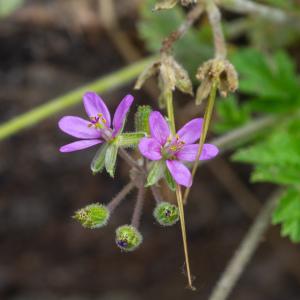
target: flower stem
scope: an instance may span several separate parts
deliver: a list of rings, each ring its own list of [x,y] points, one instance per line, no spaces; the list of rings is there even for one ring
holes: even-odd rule
[[[216,96],[217,86],[217,81],[214,81],[212,85],[205,112],[203,126],[202,124],[202,129],[200,138],[199,142],[199,146],[197,154],[192,170],[192,180],[194,177],[197,169],[199,165],[199,159],[201,155],[206,138],[211,119],[212,114]],[[188,196],[191,188],[187,188],[185,191],[183,199],[183,200],[184,205],[187,201]]]
[[[135,186],[135,184],[131,181],[126,185],[125,185],[119,193],[108,203],[107,207],[111,213],[116,209],[116,208],[125,198]]]
[[[195,289],[192,284],[192,278],[190,268],[189,257],[188,252],[187,239],[185,221],[182,196],[181,190],[179,185],[176,185],[176,197],[178,205],[180,220],[182,236],[184,251],[185,261],[188,280],[188,286],[191,290],[195,290]],[[173,98],[173,94],[171,90],[167,90],[166,95],[167,113],[170,124],[172,135],[174,136],[176,132],[174,115]]]
[[[139,228],[141,216],[142,215],[143,205],[145,197],[145,190],[144,186],[141,186],[140,188],[139,186],[137,198],[133,214],[131,223],[133,227],[134,227],[137,229]]]
[[[89,90],[94,91],[98,93],[102,93],[126,83],[135,78],[153,59],[153,57],[145,59],[138,62],[113,73],[105,76],[97,80],[54,99],[12,119],[0,125],[0,141],[11,136],[28,127],[32,126],[45,119],[57,113],[61,113],[65,109],[70,107],[80,102],[84,93]]]
[[[188,250],[187,241],[186,230],[184,212],[183,203],[182,199],[182,195],[181,190],[179,185],[176,185],[176,195],[179,212],[181,229],[183,242],[184,251],[186,266],[187,275],[188,279],[188,286],[191,290],[195,290],[195,286],[194,288],[192,284],[192,279],[189,261],[189,257]]]
[[[167,90],[165,93],[165,97],[167,110],[167,113],[170,124],[172,134],[175,135],[175,122],[174,115],[173,98],[173,94],[171,90]]]

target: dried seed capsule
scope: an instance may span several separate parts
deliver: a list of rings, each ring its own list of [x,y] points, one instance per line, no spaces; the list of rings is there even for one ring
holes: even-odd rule
[[[124,225],[116,229],[116,243],[119,248],[127,252],[133,251],[134,250],[141,244],[142,240],[143,239],[141,234],[134,226],[130,225]]]
[[[102,227],[106,225],[110,215],[110,213],[108,209],[105,205],[99,203],[95,203],[87,206],[75,212],[75,215],[72,217],[81,223],[83,227],[93,229]]]
[[[158,223],[163,226],[171,226],[175,224],[179,219],[179,213],[178,208],[177,206],[167,202],[160,202],[155,208],[153,214]]]

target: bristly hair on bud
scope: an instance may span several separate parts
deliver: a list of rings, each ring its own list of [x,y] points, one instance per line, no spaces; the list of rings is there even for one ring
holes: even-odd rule
[[[159,203],[158,203],[153,212],[153,215],[156,220],[160,225],[165,226],[171,226],[175,224],[179,219],[179,211],[177,206],[167,202],[161,202]]]
[[[116,243],[119,248],[126,252],[129,252],[134,250],[141,244],[143,239],[141,234],[138,230],[138,229],[131,225],[124,225],[117,228],[116,233]]]
[[[73,218],[80,222],[82,226],[86,228],[93,229],[102,227],[106,225],[110,216],[110,212],[106,206],[102,204],[98,203],[94,203],[87,206],[75,212]]]
[[[224,59],[213,59],[209,60],[199,67],[196,76],[197,79],[201,81],[201,83],[197,91],[196,98],[196,105],[200,105],[209,95],[214,82],[216,81],[219,92],[222,97],[226,97],[229,92],[234,92],[238,87],[238,76],[236,71],[234,67],[228,60]]]

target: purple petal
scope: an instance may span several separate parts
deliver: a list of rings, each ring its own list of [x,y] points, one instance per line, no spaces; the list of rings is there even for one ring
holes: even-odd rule
[[[165,145],[170,135],[170,131],[169,126],[167,122],[160,112],[156,111],[153,111],[150,115],[149,120],[149,124],[150,128],[151,136],[158,141],[161,145]]]
[[[169,170],[175,181],[180,185],[182,185],[186,187],[190,187],[192,184],[192,176],[188,168],[182,163],[178,161],[174,160],[167,160],[166,163]]]
[[[161,146],[158,142],[158,141],[152,138],[142,138],[139,143],[139,149],[142,155],[151,160],[159,160],[162,158],[161,151]]]
[[[132,95],[128,95],[124,97],[124,98],[120,103],[117,108],[114,115],[113,122],[113,130],[114,128],[113,134],[114,136],[118,134],[122,129],[124,125],[127,113],[131,106],[134,99]]]
[[[187,144],[191,144],[198,140],[200,137],[202,128],[203,120],[202,118],[197,118],[195,119],[194,119],[185,124],[177,133],[181,140],[182,140]]]
[[[78,140],[80,141],[73,142],[65,145],[60,148],[60,152],[70,152],[77,151],[83,149],[88,148],[97,144],[99,144],[103,142],[104,141],[98,140]]]
[[[83,101],[86,112],[89,117],[96,117],[99,115],[97,114],[102,114],[106,121],[107,128],[108,127],[110,127],[111,123],[111,118],[110,113],[105,103],[104,102],[96,93],[92,92],[86,92],[83,97]]]
[[[194,161],[196,158],[198,151],[199,145],[197,144],[190,144],[182,147],[182,149],[176,153],[176,157],[180,160],[187,161]],[[201,155],[199,160],[207,160],[212,158],[216,156],[217,155],[219,151],[217,147],[211,144],[204,144],[203,147]]]
[[[72,136],[79,138],[86,139],[91,139],[98,138],[102,135],[101,134],[98,130],[92,127],[89,127],[90,122],[87,121],[79,117],[73,116],[66,116],[61,119],[60,120],[58,124],[59,128],[64,132]]]

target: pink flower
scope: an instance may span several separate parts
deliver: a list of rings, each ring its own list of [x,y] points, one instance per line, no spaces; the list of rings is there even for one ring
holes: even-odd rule
[[[114,139],[123,129],[127,114],[133,102],[133,96],[127,95],[120,103],[116,109],[112,123],[112,129],[111,126],[111,115],[104,101],[94,92],[86,92],[83,97],[83,103],[87,114],[90,120],[86,120],[76,116],[66,116],[61,119],[58,124],[59,128],[64,132],[72,136],[81,139],[79,140],[65,145],[60,148],[60,152],[72,152],[87,148]]]
[[[147,138],[142,138],[139,144],[139,149],[143,156],[151,160],[156,161],[162,160],[165,161],[167,167],[172,176],[177,183],[186,187],[190,187],[192,184],[192,177],[190,171],[182,162],[193,162],[196,158],[199,146],[198,144],[194,144],[200,137],[203,119],[199,118],[191,120],[180,129],[174,137],[171,136],[170,127],[160,112],[155,111],[150,114],[149,122],[151,137]],[[204,144],[200,160],[207,160],[215,157],[218,153],[218,148],[211,144]]]

